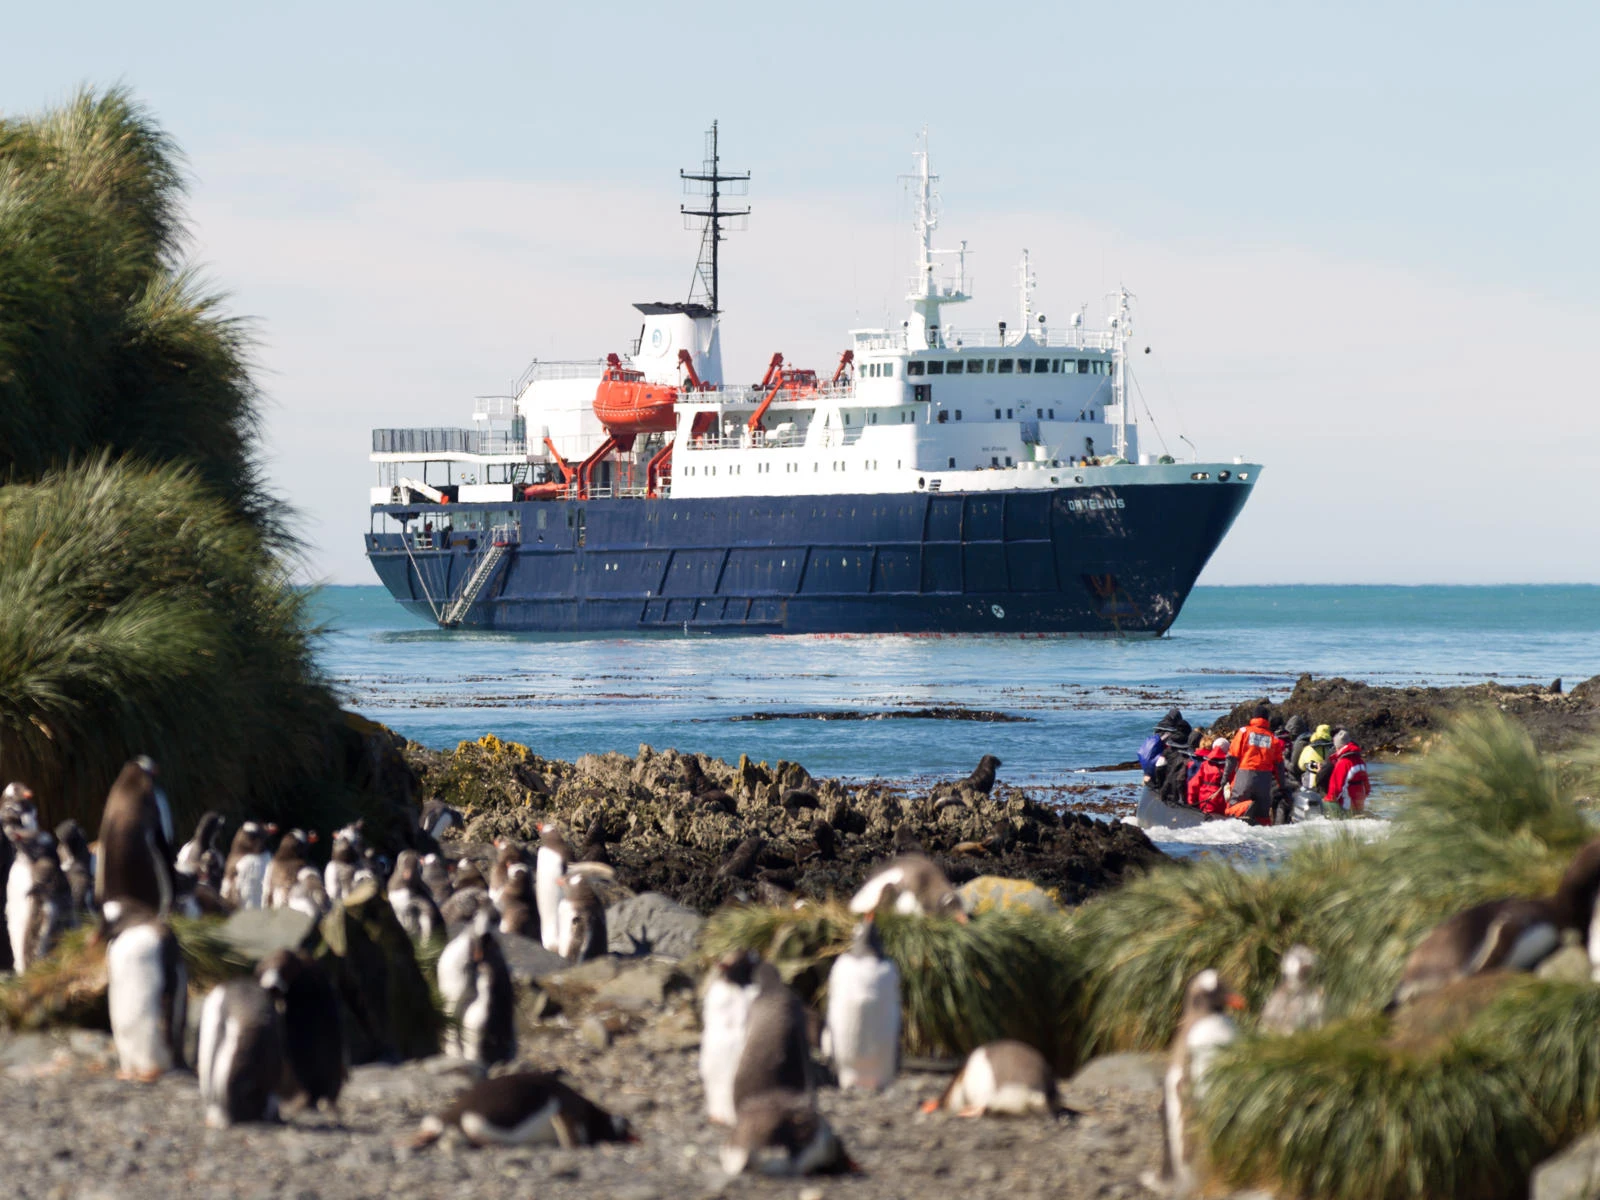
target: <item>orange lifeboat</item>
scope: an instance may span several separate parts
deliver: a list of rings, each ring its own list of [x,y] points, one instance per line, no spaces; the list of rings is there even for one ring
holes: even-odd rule
[[[678,390],[675,386],[646,382],[641,372],[624,368],[615,354],[607,355],[607,367],[597,388],[593,406],[595,414],[613,436],[673,431],[676,425],[675,408]]]

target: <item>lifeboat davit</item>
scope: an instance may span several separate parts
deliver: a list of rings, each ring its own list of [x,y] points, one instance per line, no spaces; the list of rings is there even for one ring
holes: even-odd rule
[[[675,404],[679,390],[675,386],[645,381],[641,372],[622,367],[617,355],[607,355],[607,367],[597,388],[593,406],[595,414],[613,436],[673,431],[676,425]]]

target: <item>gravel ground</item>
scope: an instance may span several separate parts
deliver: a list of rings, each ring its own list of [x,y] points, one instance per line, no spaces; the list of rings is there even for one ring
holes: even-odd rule
[[[8,1193],[17,1200],[40,1198],[238,1197],[345,1198],[387,1195],[605,1197],[624,1200],[705,1196],[814,1198],[965,1197],[1130,1197],[1144,1194],[1137,1176],[1160,1162],[1158,1067],[1145,1057],[1125,1056],[1092,1064],[1065,1095],[1082,1114],[1057,1120],[971,1120],[918,1113],[918,1102],[938,1093],[945,1080],[936,1074],[905,1074],[883,1095],[822,1091],[819,1103],[862,1170],[852,1176],[814,1179],[725,1178],[716,1165],[721,1133],[703,1121],[692,1008],[680,999],[600,1051],[594,1032],[547,1023],[525,1031],[523,1062],[528,1066],[564,1068],[580,1091],[634,1121],[639,1142],[577,1150],[499,1148],[475,1150],[446,1141],[420,1152],[404,1146],[422,1116],[443,1106],[467,1079],[446,1060],[354,1069],[337,1114],[296,1113],[282,1126],[248,1126],[220,1132],[202,1128],[194,1077],[177,1073],[149,1086],[116,1081],[104,1034],[0,1035],[0,1157]]]

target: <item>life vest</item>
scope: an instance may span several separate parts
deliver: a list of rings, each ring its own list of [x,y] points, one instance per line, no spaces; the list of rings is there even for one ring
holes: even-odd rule
[[[1276,773],[1283,760],[1284,750],[1282,743],[1271,731],[1265,719],[1255,718],[1235,735],[1229,753],[1238,760],[1238,770]]]

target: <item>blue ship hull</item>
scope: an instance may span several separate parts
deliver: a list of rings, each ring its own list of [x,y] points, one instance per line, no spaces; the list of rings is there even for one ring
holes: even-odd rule
[[[642,500],[533,501],[507,505],[377,506],[372,512],[405,519],[410,533],[368,533],[366,554],[396,600],[421,617],[439,621],[491,548],[493,527],[518,526],[517,540],[500,553],[459,623],[468,628],[562,634],[680,632],[749,633],[984,633],[1160,635],[1174,622],[1196,579],[1240,511],[1254,484],[1163,483],[1025,491]]]

